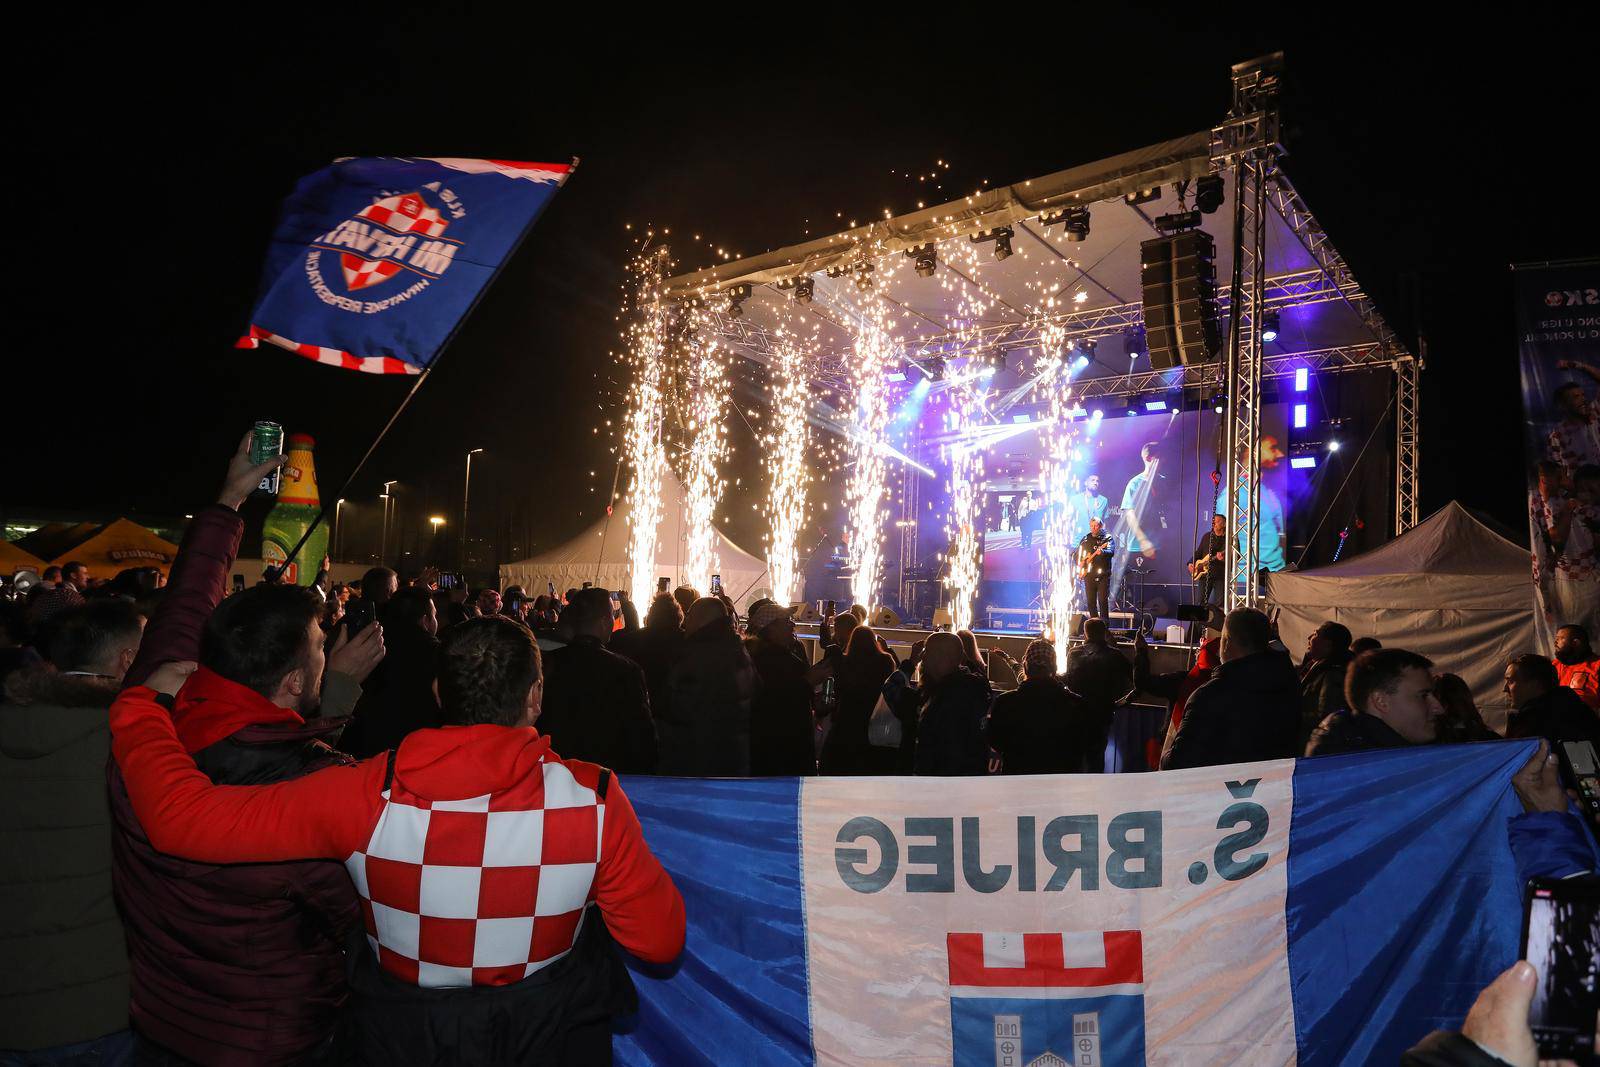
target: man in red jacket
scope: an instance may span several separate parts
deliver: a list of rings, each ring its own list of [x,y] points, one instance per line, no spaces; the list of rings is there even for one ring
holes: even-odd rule
[[[539,650],[526,629],[504,618],[482,618],[453,627],[440,646],[437,687],[447,727],[413,732],[397,748],[356,765],[330,767],[295,781],[257,787],[215,786],[195,768],[157,691],[178,681],[177,665],[158,671],[151,688],[128,689],[112,708],[113,749],[135,811],[155,848],[205,862],[282,861],[323,857],[343,860],[358,893],[368,949],[354,979],[352,1026],[362,1059],[374,1062],[610,1062],[609,1018],[633,1004],[631,984],[604,942],[608,935],[642,960],[661,963],[673,960],[684,945],[685,915],[681,896],[645,843],[636,816],[610,771],[592,764],[562,761],[533,727],[543,694]]]

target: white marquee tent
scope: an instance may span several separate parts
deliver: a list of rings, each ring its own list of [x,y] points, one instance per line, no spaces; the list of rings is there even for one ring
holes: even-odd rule
[[[1537,650],[1529,552],[1486,526],[1454,501],[1418,525],[1378,548],[1340,563],[1312,570],[1271,574],[1268,597],[1279,610],[1279,634],[1298,659],[1312,630],[1327,619],[1346,625],[1355,636],[1375,636],[1386,646],[1404,647],[1432,659],[1440,671],[1459,674],[1468,684],[1487,724],[1501,728],[1508,708],[1501,689],[1504,666],[1512,655]]]
[[[630,504],[625,500],[617,505],[607,527],[605,515],[571,541],[527,559],[499,566],[500,586],[521,585],[531,597],[545,592],[547,583],[554,583],[559,594],[589,581],[602,588],[615,589],[632,585],[628,555]],[[681,519],[687,512],[685,488],[676,477],[667,471],[662,484],[663,519],[657,534],[657,557],[652,577],[669,577],[675,587],[682,581],[686,530]],[[716,548],[725,593],[736,601],[741,610],[771,590],[765,561],[739,547],[720,531],[716,532]]]

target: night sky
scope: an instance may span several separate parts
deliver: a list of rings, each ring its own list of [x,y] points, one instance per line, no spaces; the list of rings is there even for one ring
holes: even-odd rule
[[[1456,497],[1520,530],[1524,478],[1508,263],[1596,252],[1593,173],[1576,162],[1595,126],[1591,74],[1559,54],[1583,33],[1526,36],[1495,26],[1472,48],[1430,34],[1156,33],[1133,22],[977,34],[977,43],[948,45],[838,25],[803,7],[770,26],[713,17],[696,36],[619,22],[589,30],[452,15],[397,16],[251,30],[201,46],[143,24],[96,24],[52,73],[27,79],[18,93],[26,115],[9,211],[34,255],[12,258],[25,330],[6,358],[3,506],[181,514],[212,498],[229,450],[255,417],[314,434],[323,493],[331,494],[411,383],[323,368],[278,350],[234,351],[278,204],[297,178],[337,156],[416,154],[584,162],[467,324],[418,399],[349,492],[347,547],[357,550],[382,480],[400,479],[401,524],[418,544],[428,514],[459,515],[463,453],[475,447],[472,531],[525,552],[570,537],[600,510],[614,470],[603,420],[613,415],[620,288],[634,235],[648,223],[750,255],[870,216],[1033,177],[1213,125],[1229,105],[1228,64],[1281,47],[1287,52],[1286,171],[1402,337],[1429,336],[1423,407],[1423,512]],[[898,175],[927,170],[937,158],[953,162],[942,196]],[[759,547],[747,496],[730,502],[735,539]],[[709,246],[673,241],[683,271],[709,264]]]

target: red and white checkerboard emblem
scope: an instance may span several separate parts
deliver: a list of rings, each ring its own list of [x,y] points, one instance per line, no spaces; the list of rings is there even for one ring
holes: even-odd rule
[[[436,238],[442,235],[448,226],[448,222],[439,211],[429,206],[417,192],[384,198],[358,212],[357,218],[373,223],[396,235],[417,235],[423,238]],[[387,281],[402,269],[400,261],[393,259],[369,259],[354,252],[346,251],[341,254],[341,265],[346,284],[350,290],[357,291]]]
[[[426,988],[501,985],[519,981],[564,956],[574,945],[585,908],[592,898],[604,822],[604,803],[562,763],[545,761],[541,772],[503,793],[452,801],[428,801],[408,793],[396,779],[365,851],[354,853],[345,861],[359,895],[368,938],[381,966],[395,977]]]

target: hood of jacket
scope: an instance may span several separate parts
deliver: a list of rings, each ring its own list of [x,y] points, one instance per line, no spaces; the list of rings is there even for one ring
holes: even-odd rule
[[[195,753],[247,727],[254,726],[305,726],[305,720],[294,710],[278,706],[255,691],[201,667],[185,683],[176,698],[173,711],[174,727],[187,752]]]
[[[7,706],[0,718],[0,753],[15,759],[41,758],[57,752],[96,732],[108,729],[108,711],[117,694],[118,686],[112,681],[78,675],[63,674],[47,663],[14,671],[6,680],[5,694]]]
[[[510,727],[487,724],[419,730],[409,735],[398,748],[395,763],[395,778],[414,795],[433,801],[461,800],[504,791],[531,775],[539,762],[550,752],[550,741],[531,727]]]

